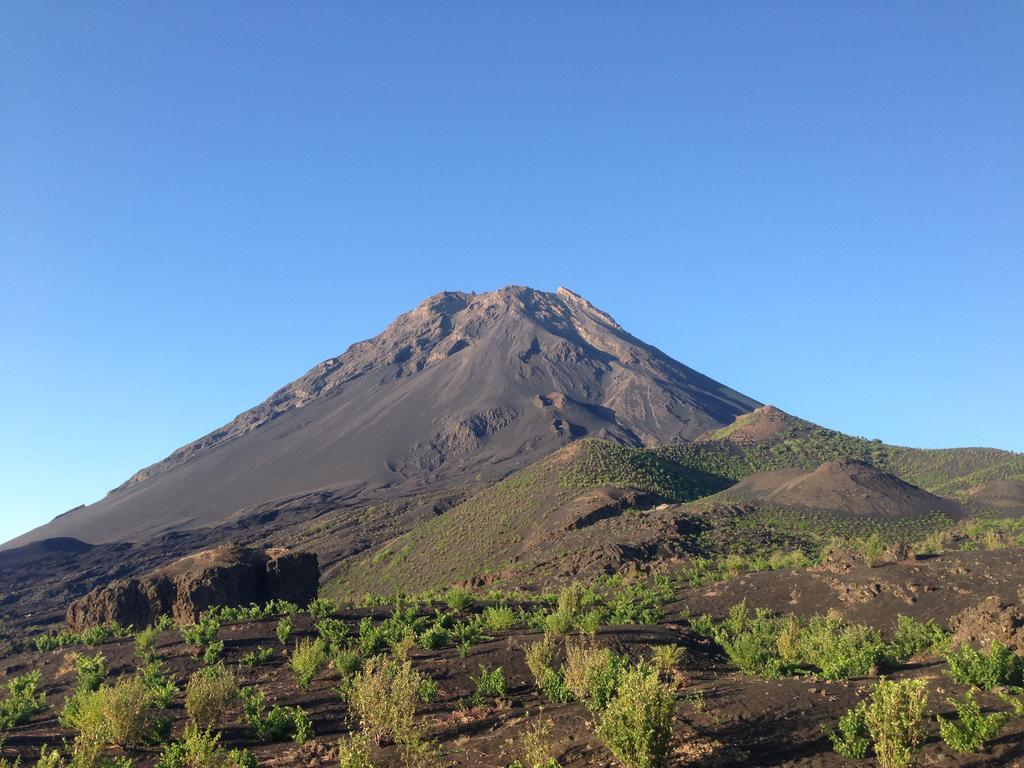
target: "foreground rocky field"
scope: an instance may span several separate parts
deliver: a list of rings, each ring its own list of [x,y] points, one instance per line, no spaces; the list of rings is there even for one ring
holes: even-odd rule
[[[834,553],[815,567],[739,574],[715,580],[692,569],[652,581],[603,580],[591,587],[572,585],[552,595],[450,591],[427,597],[348,607],[318,599],[306,611],[282,602],[260,609],[209,610],[197,624],[176,627],[166,619],[142,634],[99,628],[26,637],[3,658],[5,758],[33,765],[47,747],[61,751],[43,765],[228,766],[356,765],[563,766],[846,766],[850,765],[1011,766],[1024,758],[1024,703],[1013,686],[1024,684],[1024,616],[1017,608],[1024,582],[1018,563],[1023,551],[1011,548],[865,561],[862,553]],[[868,743],[860,760],[838,755],[827,733],[860,701],[870,701],[882,675],[918,701],[920,721],[904,733],[912,763],[881,756],[877,733],[859,727]],[[908,716],[906,699],[889,712],[894,720]],[[937,714],[959,728],[940,734]],[[967,692],[981,708],[975,717]]]

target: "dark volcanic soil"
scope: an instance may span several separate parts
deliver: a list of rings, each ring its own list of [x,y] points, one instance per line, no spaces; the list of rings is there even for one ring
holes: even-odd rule
[[[676,710],[677,765],[827,768],[874,764],[872,760],[849,761],[834,754],[820,729],[832,724],[872,686],[874,679],[826,682],[807,677],[768,681],[743,675],[730,666],[715,646],[693,634],[683,616],[707,611],[721,617],[740,599],[781,612],[811,613],[834,609],[855,620],[888,629],[897,613],[942,620],[992,594],[1019,603],[1024,577],[1017,565],[1024,551],[1004,550],[952,554],[876,567],[834,565],[833,570],[780,572],[743,575],[727,583],[682,592],[661,625],[605,628],[597,641],[633,655],[647,654],[650,646],[677,642],[687,649],[677,673],[682,695]],[[502,768],[520,756],[515,747],[527,713],[541,709],[555,721],[558,759],[566,766],[609,766],[613,761],[593,732],[593,717],[578,704],[556,705],[544,701],[526,667],[522,647],[539,635],[519,630],[474,647],[465,659],[453,649],[431,652],[416,649],[410,654],[416,666],[439,682],[439,700],[421,709],[421,720],[457,766]],[[266,766],[333,765],[332,747],[349,726],[346,710],[336,693],[337,675],[329,669],[317,677],[309,691],[299,691],[274,632],[274,620],[226,625],[221,631],[229,664],[257,646],[274,647],[274,657],[262,666],[239,668],[244,682],[261,686],[271,702],[303,706],[314,718],[317,737],[310,745],[256,745],[254,750]],[[33,757],[43,743],[55,743],[68,734],[59,727],[55,715],[73,683],[72,649],[43,654],[24,653],[4,658],[0,669],[5,677],[41,667],[51,709],[10,732],[5,754]],[[932,722],[919,764],[955,768],[1013,766],[1024,757],[1024,719],[1012,719],[1001,735],[978,755],[956,755],[942,743]],[[948,714],[944,699],[963,691],[942,674],[944,663],[939,657],[921,656],[895,675],[925,677],[933,710]],[[481,665],[502,667],[509,681],[509,700],[476,708],[465,704]],[[199,664],[175,631],[162,633],[157,647],[171,669],[183,678]],[[135,664],[131,640],[108,642],[101,647],[113,674],[130,672]],[[234,747],[253,744],[235,709],[224,719],[226,743]],[[338,616],[354,626],[367,611],[342,611]],[[155,754],[134,753],[139,766],[153,766]],[[297,621],[297,637],[312,631],[308,617]],[[398,765],[397,756],[388,751],[379,756],[381,765]],[[997,706],[998,700],[986,693],[978,697],[984,706]],[[180,732],[183,716],[179,702],[174,712]]]
[[[778,506],[820,510],[839,515],[903,518],[942,512],[955,519],[964,515],[960,505],[953,501],[935,496],[871,465],[852,459],[837,459],[825,463],[813,470],[789,469],[754,474],[745,478],[721,494],[721,498],[748,501],[759,501]]]

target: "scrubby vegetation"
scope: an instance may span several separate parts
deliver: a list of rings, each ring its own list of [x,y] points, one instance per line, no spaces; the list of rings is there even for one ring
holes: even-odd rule
[[[222,715],[231,703],[236,700],[239,694],[239,686],[235,674],[221,663],[216,665],[199,669],[192,675],[186,688],[185,701],[185,709],[190,719],[201,729],[208,729],[216,726]]]
[[[244,687],[239,692],[243,705],[243,713],[246,720],[250,725],[257,740],[262,741],[282,741],[290,739],[302,745],[313,736],[312,720],[301,708],[276,705],[267,710],[266,697],[263,691],[253,687]]]
[[[0,701],[0,731],[6,731],[26,721],[34,715],[42,711],[46,706],[46,697],[38,688],[41,678],[41,672],[35,671],[7,681],[7,696]]]
[[[968,690],[962,698],[948,700],[957,712],[958,720],[949,720],[937,715],[941,737],[954,750],[964,753],[972,753],[977,751],[987,742],[995,738],[1010,717],[1010,713],[997,711],[984,716],[972,690]]]
[[[897,666],[916,654],[940,642],[945,634],[933,623],[921,624],[907,617],[898,617],[893,641],[886,643],[878,630],[862,625],[848,623],[836,614],[817,615],[805,620],[792,615],[781,617],[763,609],[750,612],[744,601],[733,607],[727,619],[716,625],[708,615],[691,621],[695,630],[715,640],[725,651],[733,663],[745,672],[772,679],[785,675],[813,673],[824,679],[835,680],[869,676],[881,668]]]
[[[998,686],[1019,686],[1024,684],[1024,658],[1018,656],[1000,642],[994,640],[988,652],[964,645],[946,652],[949,676],[956,682],[967,685],[973,685],[984,690],[990,690]]]
[[[861,758],[872,748],[880,768],[908,768],[914,764],[917,752],[924,738],[924,721],[927,704],[925,681],[920,679],[888,680],[883,678],[875,686],[868,699],[861,702],[839,721],[839,732],[828,732],[836,752],[846,757]]]

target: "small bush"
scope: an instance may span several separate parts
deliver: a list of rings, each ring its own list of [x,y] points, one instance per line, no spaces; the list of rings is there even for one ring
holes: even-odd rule
[[[651,663],[663,674],[672,674],[681,664],[685,654],[685,647],[675,644],[652,646]]]
[[[861,701],[838,720],[838,732],[826,727],[823,728],[836,753],[850,759],[860,759],[865,757],[870,746],[870,736],[867,724],[867,701]]]
[[[503,670],[500,666],[490,669],[481,664],[480,671],[480,676],[472,679],[475,685],[475,691],[473,695],[474,703],[481,704],[489,698],[502,699],[507,696],[507,682]]]
[[[276,635],[279,641],[282,645],[287,646],[289,640],[291,636],[294,626],[291,616],[283,616],[278,622],[276,626]]]
[[[156,649],[156,643],[157,629],[154,627],[149,627],[137,633],[135,637],[135,652],[139,659],[145,663],[149,663],[155,660],[157,656]]]
[[[375,768],[371,755],[370,739],[362,732],[348,735],[339,742],[338,748],[340,768]]]
[[[527,646],[525,650],[527,665],[533,675],[538,686],[552,703],[564,703],[572,699],[572,694],[565,685],[561,672],[554,667],[557,654],[557,643],[551,635],[545,634],[543,639]]]
[[[315,598],[308,606],[307,610],[313,618],[320,620],[326,619],[337,611],[337,605],[332,601],[325,598]]]
[[[562,768],[553,754],[553,726],[551,720],[544,718],[542,713],[536,718],[529,718],[520,739],[520,749],[523,759],[512,764],[511,768]]]
[[[138,674],[154,706],[162,709],[170,706],[174,698],[180,691],[174,678],[159,661],[152,661],[138,670]]]
[[[187,644],[204,649],[211,644],[217,641],[220,625],[216,618],[208,616],[204,616],[199,622],[181,627],[181,634],[183,639]]]
[[[599,649],[571,643],[566,645],[566,662],[562,669],[562,675],[565,686],[573,695],[593,712],[598,713],[605,709],[610,699],[615,695],[621,675],[628,665],[628,659],[606,648]]]
[[[435,623],[430,626],[419,635],[418,642],[420,646],[426,650],[437,650],[445,647],[451,644],[452,640],[451,630],[447,627],[440,623]]]
[[[274,648],[259,646],[254,650],[249,652],[242,656],[240,660],[241,665],[250,666],[256,666],[264,664],[270,660],[274,655]]]
[[[139,675],[120,677],[113,686],[103,685],[94,691],[78,691],[74,696],[75,704],[66,706],[62,721],[64,725],[79,731],[74,744],[74,766],[92,766],[100,764],[103,750],[108,747],[136,748],[160,741],[169,727],[170,721],[158,718],[151,699]]]
[[[657,670],[647,664],[639,664],[624,671],[619,678],[617,690],[599,717],[597,734],[616,758],[630,768],[660,768],[666,765],[671,752],[672,724],[677,692],[670,686],[661,682]]]
[[[239,687],[236,675],[222,664],[199,669],[192,675],[186,688],[185,709],[191,720],[201,729],[209,729],[215,726],[226,709],[238,696]]]
[[[243,768],[254,763],[247,763],[244,754],[250,753],[233,752],[229,753],[220,743],[220,734],[215,734],[208,728],[202,731],[197,724],[193,722],[187,724],[182,738],[164,748],[156,768]]]
[[[204,664],[209,665],[215,664],[221,657],[223,653],[225,645],[224,640],[215,640],[206,646],[202,656]]]
[[[948,674],[955,682],[967,685],[973,685],[984,690],[990,690],[999,686],[1024,686],[1024,658],[1019,657],[1003,644],[993,640],[989,653],[978,650],[966,645],[947,651],[945,655],[948,665]]]
[[[865,714],[865,719],[877,760],[881,768],[908,768],[914,763],[917,751],[923,739],[923,717],[928,702],[924,679],[907,679],[899,681],[890,681],[883,678],[875,687]]]
[[[300,689],[307,690],[313,679],[329,662],[327,644],[321,637],[313,641],[306,639],[299,641],[296,645],[289,659],[289,665],[296,675]]]
[[[923,623],[903,615],[899,615],[896,620],[896,624],[892,640],[889,645],[889,653],[892,660],[901,663],[925,651],[940,648],[946,640],[947,633],[931,619]]]
[[[483,625],[488,632],[496,633],[506,631],[515,627],[517,623],[517,617],[515,612],[510,608],[506,606],[490,606],[484,610],[481,616]]]
[[[0,701],[0,731],[5,731],[25,722],[34,715],[44,710],[46,706],[46,697],[38,688],[41,678],[41,674],[38,670],[12,679],[7,682],[7,697]]]
[[[410,661],[401,662],[386,656],[376,656],[366,662],[363,669],[353,679],[349,694],[349,703],[359,718],[362,728],[375,743],[382,746],[390,741],[400,742],[409,740],[417,734],[413,721],[417,702],[421,699],[424,677],[414,669]]]
[[[472,594],[465,590],[460,588],[451,588],[445,595],[444,600],[446,605],[453,611],[461,611],[466,609],[471,606],[473,602],[473,598]]]
[[[987,742],[995,738],[1010,717],[1008,712],[995,712],[988,715],[983,715],[972,691],[968,691],[962,699],[950,699],[949,703],[956,709],[959,720],[953,721],[937,716],[941,737],[954,750],[963,753],[972,753],[977,751]]]
[[[345,622],[339,619],[325,618],[315,624],[315,627],[320,637],[332,647],[339,648],[344,645],[349,633],[349,629]]]
[[[299,744],[303,744],[313,736],[312,720],[300,707],[285,707],[276,705],[267,711],[264,691],[249,686],[239,691],[243,704],[243,716],[253,729],[257,739],[263,741],[280,741],[291,739]]]

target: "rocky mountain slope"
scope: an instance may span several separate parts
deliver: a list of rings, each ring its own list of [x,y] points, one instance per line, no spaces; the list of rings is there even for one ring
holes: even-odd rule
[[[582,436],[596,436],[629,446],[648,446],[689,439],[726,425],[759,403],[679,363],[628,334],[611,317],[564,287],[550,294],[521,286],[480,294],[445,292],[396,319],[383,333],[325,361],[254,408],[135,475],[101,501],[70,512],[6,545],[15,546],[55,537],[72,537],[91,544],[147,538],[168,532],[200,528],[247,515],[259,505],[328,488],[336,498],[375,498],[466,478],[496,479]]]

